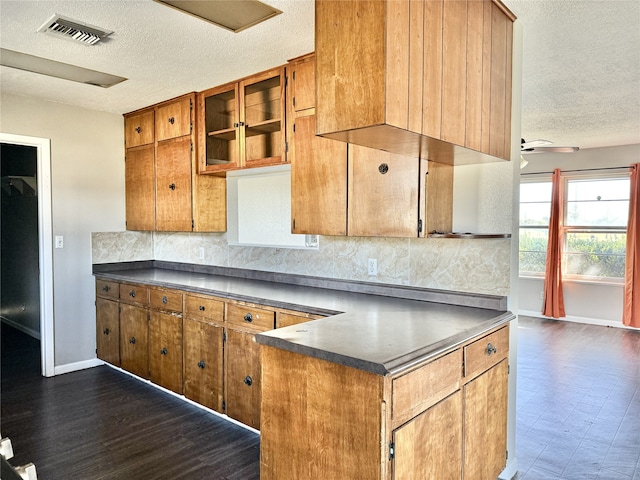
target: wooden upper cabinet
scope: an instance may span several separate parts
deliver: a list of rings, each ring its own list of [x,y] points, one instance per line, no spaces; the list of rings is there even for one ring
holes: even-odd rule
[[[155,119],[156,137],[158,142],[169,139],[183,136],[190,135],[192,127],[192,122],[191,117],[193,100],[191,96],[179,100],[159,105],[156,109]]]
[[[511,120],[513,15],[499,0],[360,0],[345,2],[318,0],[316,4],[316,57],[317,133],[326,137],[405,155],[447,163],[463,164],[510,159]],[[450,143],[460,148],[453,157],[441,156],[442,146]]]
[[[158,143],[156,165],[156,230],[161,231],[192,231],[192,225],[191,156],[191,137],[182,137],[177,139]]]
[[[152,109],[125,116],[125,147],[130,148],[154,143],[155,138],[154,131],[154,110]]]
[[[241,168],[271,165],[286,162],[285,135],[285,122],[284,67],[279,67],[235,82],[200,92],[197,97],[198,123],[199,164],[198,173],[216,173]]]
[[[287,67],[288,84],[287,101],[291,103],[293,111],[298,112],[315,107],[316,102],[315,95],[315,54],[309,54],[297,59],[292,60]]]
[[[155,149],[153,144],[131,149],[127,149],[125,156],[125,189],[126,211],[126,229],[131,230],[142,230],[151,231],[155,229]]]

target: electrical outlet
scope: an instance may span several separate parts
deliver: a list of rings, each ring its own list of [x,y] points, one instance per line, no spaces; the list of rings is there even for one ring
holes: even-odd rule
[[[377,276],[377,259],[369,258],[368,261],[368,274],[372,276]]]

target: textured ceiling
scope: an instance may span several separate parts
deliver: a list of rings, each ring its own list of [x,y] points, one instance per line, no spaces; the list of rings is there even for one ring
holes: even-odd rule
[[[265,0],[283,14],[240,33],[233,33],[149,0],[0,1],[0,47],[126,77],[127,81],[108,89],[104,89],[0,67],[0,87],[3,92],[40,98],[109,112],[124,113],[192,91],[199,91],[285,63],[289,59],[313,51],[314,0]],[[545,138],[559,145],[575,145],[585,148],[640,143],[640,0],[504,0],[505,4],[517,15],[523,27],[523,98],[522,133],[527,140]],[[92,48],[36,32],[39,26],[55,13],[114,31],[111,37]]]

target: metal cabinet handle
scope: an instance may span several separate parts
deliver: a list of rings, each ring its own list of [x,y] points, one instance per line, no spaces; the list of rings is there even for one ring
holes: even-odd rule
[[[383,163],[379,165],[378,169],[381,174],[385,174],[387,173],[389,169],[388,164],[384,163]]]
[[[163,355],[167,355],[168,353],[168,351],[166,347],[165,347],[161,349],[160,354]]]
[[[197,365],[199,368],[203,369],[205,368],[205,364],[204,360],[200,360]]]
[[[135,290],[131,290],[129,293],[130,297],[135,298],[136,294]]]
[[[105,328],[103,331],[103,334],[108,335],[109,335],[110,331],[109,328]]]
[[[130,345],[131,344],[135,344],[136,342],[136,341],[135,337],[131,337],[129,340]]]
[[[169,189],[174,190],[176,189],[176,187],[175,183],[173,183],[169,185]]]
[[[167,304],[168,302],[168,298],[165,296],[162,297],[162,302],[163,304]]]
[[[173,125],[175,121],[174,117],[169,117],[168,119],[169,123]]]
[[[110,290],[110,289],[109,285],[104,285],[102,289],[105,292],[109,292]]]
[[[247,386],[251,386],[253,382],[253,381],[251,376],[246,376],[244,380],[244,382]]]
[[[251,323],[253,320],[252,314],[249,311],[244,317],[244,321]]]
[[[199,308],[199,310],[203,312],[205,311],[205,307],[204,305],[200,305]]]
[[[140,126],[139,126],[135,128],[135,131],[139,134],[140,134],[142,129],[141,128]]]
[[[497,352],[497,348],[490,343],[489,342],[486,348],[486,353],[489,357],[492,354],[496,354]]]

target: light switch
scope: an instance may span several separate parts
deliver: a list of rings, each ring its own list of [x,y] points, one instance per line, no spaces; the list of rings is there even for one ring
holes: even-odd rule
[[[56,249],[60,249],[64,247],[63,236],[55,236],[55,247]]]

